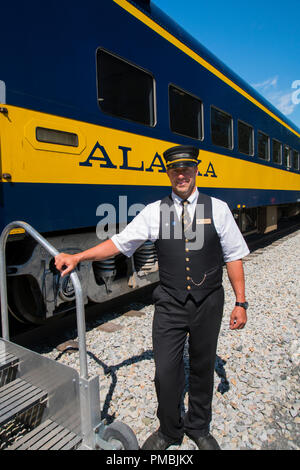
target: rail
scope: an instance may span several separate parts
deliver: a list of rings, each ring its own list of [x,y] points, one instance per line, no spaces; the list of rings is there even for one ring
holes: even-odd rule
[[[60,253],[41,235],[31,226],[27,223],[22,221],[15,221],[8,224],[3,230],[0,239],[0,288],[2,335],[5,340],[9,340],[8,302],[7,297],[6,261],[5,249],[8,236],[12,228],[21,227],[50,253],[53,257]],[[86,330],[85,321],[85,315],[82,288],[78,276],[76,272],[72,272],[70,275],[75,292],[76,304],[76,311],[77,327],[79,348],[80,370],[80,377],[86,379],[88,378],[88,372],[85,334]]]

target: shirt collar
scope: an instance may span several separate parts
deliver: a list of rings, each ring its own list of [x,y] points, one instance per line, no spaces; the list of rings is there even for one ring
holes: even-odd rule
[[[186,199],[188,200],[190,204],[195,202],[198,198],[199,194],[197,187],[196,190]],[[184,200],[181,198],[172,191],[172,192],[171,196],[173,201],[178,204],[182,204],[180,203]]]

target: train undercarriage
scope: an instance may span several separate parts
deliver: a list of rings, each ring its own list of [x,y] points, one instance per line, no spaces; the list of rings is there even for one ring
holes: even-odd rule
[[[74,308],[75,304],[75,294],[73,286],[68,275],[62,278],[55,267],[54,260],[44,249],[26,236],[18,240],[12,239],[7,246],[7,263],[9,311],[18,321],[40,324],[44,323],[52,316],[62,314]],[[99,262],[84,261],[78,265],[77,272],[83,288],[84,296],[84,303],[101,303],[136,289],[158,281],[158,268],[156,252],[153,243],[147,241],[131,258],[121,255]],[[99,243],[94,230],[90,232],[52,236],[45,236],[47,240],[61,252],[74,253],[84,250]]]

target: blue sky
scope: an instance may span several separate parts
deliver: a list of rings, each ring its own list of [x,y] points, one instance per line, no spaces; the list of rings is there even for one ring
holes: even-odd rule
[[[251,85],[294,123],[300,128],[300,30],[299,26],[300,14],[300,0],[273,1],[269,0],[254,0],[241,2],[236,0],[213,0],[209,1],[195,0],[153,0],[154,3],[196,38],[208,49]]]

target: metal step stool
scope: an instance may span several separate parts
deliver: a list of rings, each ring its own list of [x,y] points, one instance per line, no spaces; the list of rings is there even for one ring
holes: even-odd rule
[[[74,433],[53,421],[49,419],[18,440],[12,445],[4,450],[71,450],[76,448],[80,444],[82,439]]]
[[[9,426],[15,417],[31,427],[29,433],[14,442],[8,449],[69,449],[73,448],[86,449],[102,449],[106,450],[123,449],[137,450],[139,446],[133,431],[123,423],[115,421],[108,427],[101,419],[99,392],[99,376],[90,377],[88,373],[85,333],[85,318],[83,292],[77,273],[73,271],[70,276],[75,291],[77,326],[79,350],[80,374],[70,367],[25,348],[10,341],[9,333],[6,269],[5,248],[10,230],[16,227],[21,227],[49,252],[54,258],[59,252],[30,225],[22,221],[18,221],[9,223],[4,229],[0,237],[0,281],[2,337],[0,341],[0,364],[4,372],[3,385],[0,389],[0,426]]]

